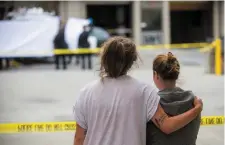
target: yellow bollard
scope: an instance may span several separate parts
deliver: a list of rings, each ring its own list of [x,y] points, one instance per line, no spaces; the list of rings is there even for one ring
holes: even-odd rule
[[[222,74],[221,56],[222,58],[221,53],[221,40],[219,39],[217,39],[215,45],[215,73],[218,77],[219,76]]]

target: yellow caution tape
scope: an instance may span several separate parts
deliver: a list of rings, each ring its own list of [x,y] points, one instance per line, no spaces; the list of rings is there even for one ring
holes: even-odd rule
[[[76,127],[76,123],[74,122],[44,122],[38,123],[32,122],[34,123],[16,123],[0,124],[0,133],[21,133],[38,132],[60,132],[75,131]]]
[[[191,48],[199,48],[206,47],[210,45],[209,43],[189,43],[185,44],[167,44],[151,45],[143,45],[138,47],[138,49],[174,49]],[[91,48],[93,49],[85,48],[69,49],[65,49],[59,48],[54,50],[55,55],[76,54],[98,54],[100,52],[101,48]]]
[[[85,48],[81,48],[83,49],[58,49],[54,50],[54,52],[56,55],[71,54],[96,54],[100,52],[100,48],[91,49]]]
[[[201,118],[201,125],[224,125],[224,116],[204,116],[202,117]]]
[[[172,49],[176,49],[191,48],[200,48],[205,47],[211,44],[207,43],[186,43],[184,44],[167,44],[151,45],[143,45],[138,48],[141,49],[154,49],[163,48]]]
[[[203,52],[207,52],[213,49],[215,47],[213,45],[209,45],[209,46],[204,47],[200,49],[200,52],[205,53]]]
[[[76,123],[74,122],[39,122],[41,123],[35,122],[31,122],[33,123],[14,123],[0,124],[0,133],[21,133],[40,132],[68,132],[75,131],[76,127]],[[205,116],[201,118],[201,125],[224,125],[224,116]]]

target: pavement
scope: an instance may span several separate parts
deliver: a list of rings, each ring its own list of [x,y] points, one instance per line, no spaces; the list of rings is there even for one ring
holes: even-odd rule
[[[19,68],[9,70],[0,72],[0,123],[21,122],[41,122],[45,121],[49,122],[62,121],[73,121],[73,116],[72,107],[79,90],[87,83],[98,78],[98,73],[97,69],[99,65],[98,58],[94,58],[94,69],[90,71],[89,70],[81,71],[75,64],[68,67],[70,68],[66,71],[60,70],[55,70],[53,65],[23,66]],[[172,52],[178,57],[181,64],[181,74],[177,85],[185,89],[192,90],[195,94],[203,99],[204,105],[203,116],[209,116],[224,115],[224,80],[223,76],[217,76],[205,73],[206,68],[207,54],[200,53],[196,50],[173,50]],[[11,134],[0,134],[0,145],[54,145],[71,145],[73,141],[74,132],[61,132],[59,133],[33,133]],[[139,63],[139,68],[135,67],[128,73],[131,75],[147,83],[152,83],[152,61],[157,54],[166,52],[169,50],[144,50],[139,53],[144,63]],[[224,126],[202,126],[198,136],[197,145],[222,145],[224,142]]]

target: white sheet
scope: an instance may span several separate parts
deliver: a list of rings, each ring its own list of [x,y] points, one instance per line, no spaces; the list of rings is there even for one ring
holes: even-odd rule
[[[58,31],[59,23],[59,19],[56,17],[50,19],[42,21],[1,21],[0,24],[0,57],[27,57],[52,56],[53,54],[53,40]]]
[[[25,20],[10,21],[0,21],[0,57],[44,57],[53,56],[53,41],[58,31],[59,27],[59,19],[60,18],[56,17],[49,18],[41,20],[30,20],[24,21]],[[70,49],[74,49],[77,48],[78,38],[83,29],[83,26],[89,24],[89,20],[85,19],[74,18],[70,18],[67,22],[65,32],[65,41],[67,42]],[[93,48],[95,44],[92,44]]]
[[[80,34],[83,30],[83,26],[88,24],[91,22],[87,19],[72,18],[68,18],[70,19],[67,22],[65,32],[65,39],[68,44],[69,48],[72,49],[76,49],[78,46],[78,39]]]

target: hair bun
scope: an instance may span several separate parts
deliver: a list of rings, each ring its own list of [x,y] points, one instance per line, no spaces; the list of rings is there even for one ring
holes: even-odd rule
[[[167,56],[168,55],[169,56],[173,56],[172,52],[168,52]]]
[[[163,80],[177,80],[180,72],[179,73],[180,69],[180,66],[178,61],[176,57],[170,52],[166,53],[168,54],[159,55],[156,57],[153,63],[153,70],[157,72]]]
[[[173,62],[177,61],[176,57],[170,52],[168,52],[167,57],[169,65],[171,63],[175,63]]]

